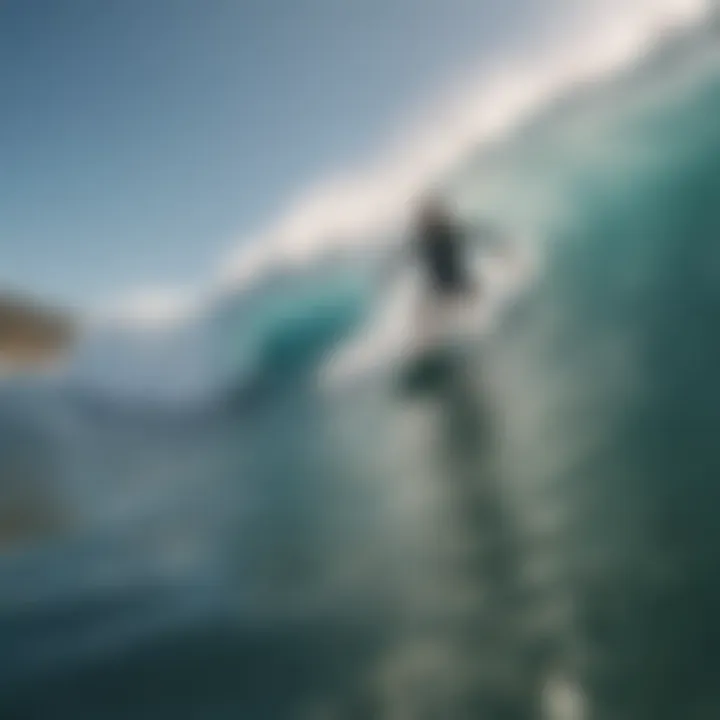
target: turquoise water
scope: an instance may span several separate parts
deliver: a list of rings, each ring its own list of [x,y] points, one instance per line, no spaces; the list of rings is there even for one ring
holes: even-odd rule
[[[380,379],[338,394],[318,392],[312,370],[365,313],[364,285],[307,283],[301,299],[271,296],[255,341],[264,378],[261,390],[240,401],[181,415],[115,408],[61,390],[8,393],[0,410],[7,499],[23,522],[8,531],[0,566],[0,710],[3,718],[444,718],[714,719],[720,711],[716,680],[720,672],[717,501],[720,342],[714,329],[720,303],[720,77],[712,36],[704,35],[665,59],[661,72],[647,67],[548,111],[491,152],[481,150],[450,180],[467,212],[490,217],[527,235],[541,248],[545,266],[540,281],[475,357],[450,369],[435,392],[409,402]]]

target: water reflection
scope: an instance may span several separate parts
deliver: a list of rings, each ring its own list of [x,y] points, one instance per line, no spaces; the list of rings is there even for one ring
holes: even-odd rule
[[[419,523],[423,524],[423,540],[415,558],[422,581],[413,586],[418,594],[405,603],[400,633],[379,662],[375,715],[380,718],[489,718],[505,720],[539,717],[540,708],[540,674],[545,660],[543,643],[528,630],[525,620],[529,598],[522,585],[523,545],[504,486],[501,465],[503,437],[502,416],[484,382],[482,368],[450,360],[444,365],[430,395],[408,411],[423,417],[420,423],[416,416],[413,427],[422,432],[415,447],[424,449],[413,457],[413,468],[405,468],[416,484],[430,483],[432,499]]]

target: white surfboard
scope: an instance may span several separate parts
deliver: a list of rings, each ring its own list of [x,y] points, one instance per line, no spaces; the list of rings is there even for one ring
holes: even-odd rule
[[[466,346],[489,334],[513,299],[519,296],[535,272],[536,263],[528,247],[514,246],[501,254],[478,256],[472,262],[478,293],[461,301],[439,301],[427,292],[416,269],[409,269],[398,281],[388,298],[359,333],[335,351],[321,369],[320,383],[326,387],[342,386],[372,374],[392,372],[423,357],[429,352]]]

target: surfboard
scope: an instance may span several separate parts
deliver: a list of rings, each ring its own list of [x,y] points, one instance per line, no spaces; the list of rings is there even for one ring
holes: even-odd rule
[[[511,253],[474,256],[471,268],[477,291],[453,301],[435,298],[428,294],[420,275],[412,267],[403,273],[387,298],[378,304],[378,309],[359,333],[334,352],[321,370],[321,383],[327,387],[335,387],[380,374],[394,378],[398,390],[411,393],[434,387],[455,367],[465,351],[490,334],[512,302],[527,285],[534,267],[528,248],[517,245]]]

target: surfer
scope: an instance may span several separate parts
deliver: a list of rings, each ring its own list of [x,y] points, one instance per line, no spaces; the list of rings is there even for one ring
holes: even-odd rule
[[[522,270],[520,259],[509,240],[508,235],[486,222],[474,223],[469,227],[461,221],[448,202],[436,194],[428,194],[422,200],[416,212],[409,244],[406,251],[419,266],[425,286],[416,308],[416,337],[420,347],[434,346],[442,336],[452,336],[483,316],[483,307],[490,307],[484,302],[490,300],[493,271],[480,271],[479,258],[493,266],[497,278],[497,267],[503,267],[507,277]]]
[[[431,196],[424,200],[419,210],[414,239],[415,253],[420,262],[432,293],[444,299],[454,298],[471,293],[475,290],[465,255],[465,242],[464,233],[445,203],[437,197]]]
[[[467,253],[465,230],[442,198],[432,195],[424,198],[418,210],[410,242],[412,254],[419,264],[426,288],[416,308],[415,342],[421,347],[429,342],[432,346],[436,336],[453,316],[478,290],[476,280],[470,268]]]
[[[529,269],[527,259],[517,252],[508,232],[499,230],[492,223],[475,221],[468,225],[452,210],[452,206],[435,194],[427,194],[415,209],[408,232],[391,253],[382,257],[377,280],[382,306],[370,319],[364,330],[339,353],[333,354],[330,372],[336,381],[380,369],[388,363],[401,362],[401,366],[412,375],[415,367],[422,366],[428,356],[441,357],[442,361],[460,355],[492,326],[507,303],[519,291],[519,283]]]

